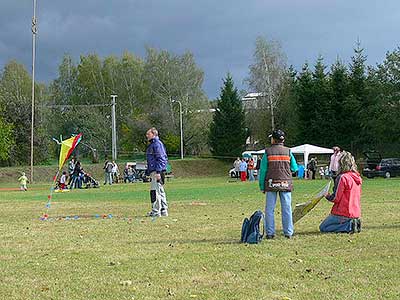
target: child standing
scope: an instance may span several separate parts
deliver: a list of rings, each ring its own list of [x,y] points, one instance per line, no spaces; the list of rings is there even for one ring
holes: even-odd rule
[[[320,167],[319,171],[320,179],[324,179],[325,173],[325,171],[323,167]]]
[[[27,191],[27,186],[28,178],[26,177],[24,172],[22,172],[22,176],[17,180],[20,182],[20,190],[23,191]]]
[[[241,179],[242,182],[246,181],[247,177],[247,164],[244,158],[243,157],[239,166],[240,175]]]
[[[60,189],[63,190],[67,188],[66,182],[67,180],[67,172],[65,171],[63,171],[62,174],[61,178],[60,176],[59,185]]]
[[[325,179],[330,179],[330,175],[329,168],[327,165],[325,168]]]

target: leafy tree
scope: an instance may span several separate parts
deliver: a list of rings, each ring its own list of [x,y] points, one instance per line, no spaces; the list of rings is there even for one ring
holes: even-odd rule
[[[269,41],[262,37],[258,37],[256,41],[256,48],[253,55],[254,62],[249,66],[250,72],[249,76],[246,80],[250,88],[261,95],[260,103],[257,105],[269,109],[264,111],[269,112],[269,118],[271,122],[271,129],[275,129],[275,111],[281,98],[284,87],[285,77],[287,75],[286,68],[286,57],[282,50],[281,45],[276,41]],[[256,128],[252,127],[254,133]]]
[[[174,154],[176,155],[179,154],[180,150],[180,136],[171,134],[166,134],[163,138],[163,142],[166,148],[169,155]]]
[[[12,147],[15,145],[15,140],[13,134],[13,127],[11,124],[7,123],[0,116],[0,161],[5,161],[9,159]]]
[[[30,76],[23,65],[13,60],[6,64],[0,78],[0,105],[3,109],[0,116],[3,120],[5,133],[10,133],[8,125],[13,127],[11,141],[15,141],[9,153],[9,158],[8,162],[11,164],[28,163],[30,155],[31,135],[31,87],[32,81]],[[39,113],[38,109],[46,95],[46,90],[44,85],[39,84],[35,84],[35,91],[36,97],[35,101],[34,148],[34,155],[35,163],[47,159],[47,147],[49,140],[45,138],[42,126],[42,117]]]
[[[229,157],[239,156],[245,148],[245,144],[247,135],[245,125],[245,116],[241,101],[238,95],[238,92],[234,85],[232,77],[228,74],[224,81],[224,85],[221,89],[220,99],[218,101],[217,109],[210,127],[209,142],[212,154],[216,156],[231,156]]]
[[[210,116],[197,112],[207,110],[209,106],[208,101],[202,89],[202,85],[204,80],[204,72],[196,65],[193,54],[187,52],[182,55],[176,55],[164,50],[159,51],[148,47],[144,75],[149,88],[149,97],[143,105],[144,112],[148,114],[149,123],[156,126],[162,132],[176,135],[180,135],[179,110],[179,104],[171,102],[174,100],[181,102],[183,115],[184,148],[186,152],[193,153],[204,150],[206,143],[205,143],[208,132],[208,125],[211,120]]]

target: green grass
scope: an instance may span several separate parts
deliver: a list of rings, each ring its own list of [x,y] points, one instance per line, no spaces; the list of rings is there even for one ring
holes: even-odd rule
[[[384,179],[365,180],[362,199],[363,231],[359,234],[320,234],[317,227],[329,212],[331,205],[324,200],[295,226],[296,234],[293,240],[286,240],[279,234],[275,240],[264,241],[259,245],[246,245],[238,243],[243,218],[264,206],[264,197],[253,183],[228,182],[227,178],[206,178],[176,179],[169,182],[166,187],[170,206],[170,217],[152,220],[143,216],[149,209],[148,184],[115,185],[89,190],[80,190],[54,195],[52,207],[49,211],[50,217],[73,215],[114,214],[112,219],[83,218],[72,221],[60,220],[40,221],[39,217],[44,213],[48,190],[47,185],[34,185],[29,192],[0,191],[0,299],[236,299],[400,299],[399,249],[400,179]],[[323,181],[296,181],[292,204],[303,201],[324,185]],[[280,232],[280,217],[278,204],[276,223]]]

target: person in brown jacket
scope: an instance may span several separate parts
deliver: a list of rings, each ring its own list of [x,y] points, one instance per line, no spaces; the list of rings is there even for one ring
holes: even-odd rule
[[[272,239],[275,235],[275,230],[274,213],[278,192],[280,197],[283,233],[286,238],[291,238],[294,232],[292,217],[291,199],[292,183],[292,172],[296,172],[298,168],[296,161],[289,148],[284,146],[285,134],[282,130],[276,129],[269,136],[271,139],[271,147],[265,149],[265,153],[262,159],[259,174],[259,182],[260,190],[264,193],[266,193],[266,208],[265,212],[266,224],[266,229],[267,239]]]

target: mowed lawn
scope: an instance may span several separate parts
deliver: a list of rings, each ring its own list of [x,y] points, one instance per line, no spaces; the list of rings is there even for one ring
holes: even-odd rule
[[[264,207],[264,197],[255,183],[229,182],[227,178],[172,179],[166,186],[170,207],[170,217],[154,219],[144,217],[150,206],[147,184],[123,184],[54,195],[52,206],[48,212],[51,220],[40,222],[39,217],[45,212],[48,190],[47,185],[33,185],[28,192],[0,190],[0,299],[243,299],[400,299],[400,179],[377,179],[364,181],[362,201],[363,229],[360,234],[320,234],[317,227],[330,211],[331,204],[324,200],[308,215],[295,225],[296,235],[292,240],[285,239],[280,232],[281,224],[278,204],[276,213],[277,237],[257,245],[246,245],[238,243],[243,218]],[[293,204],[307,200],[324,185],[325,180],[295,181]],[[113,214],[111,219],[94,218],[96,214]],[[56,219],[62,217],[80,215],[78,220]]]

